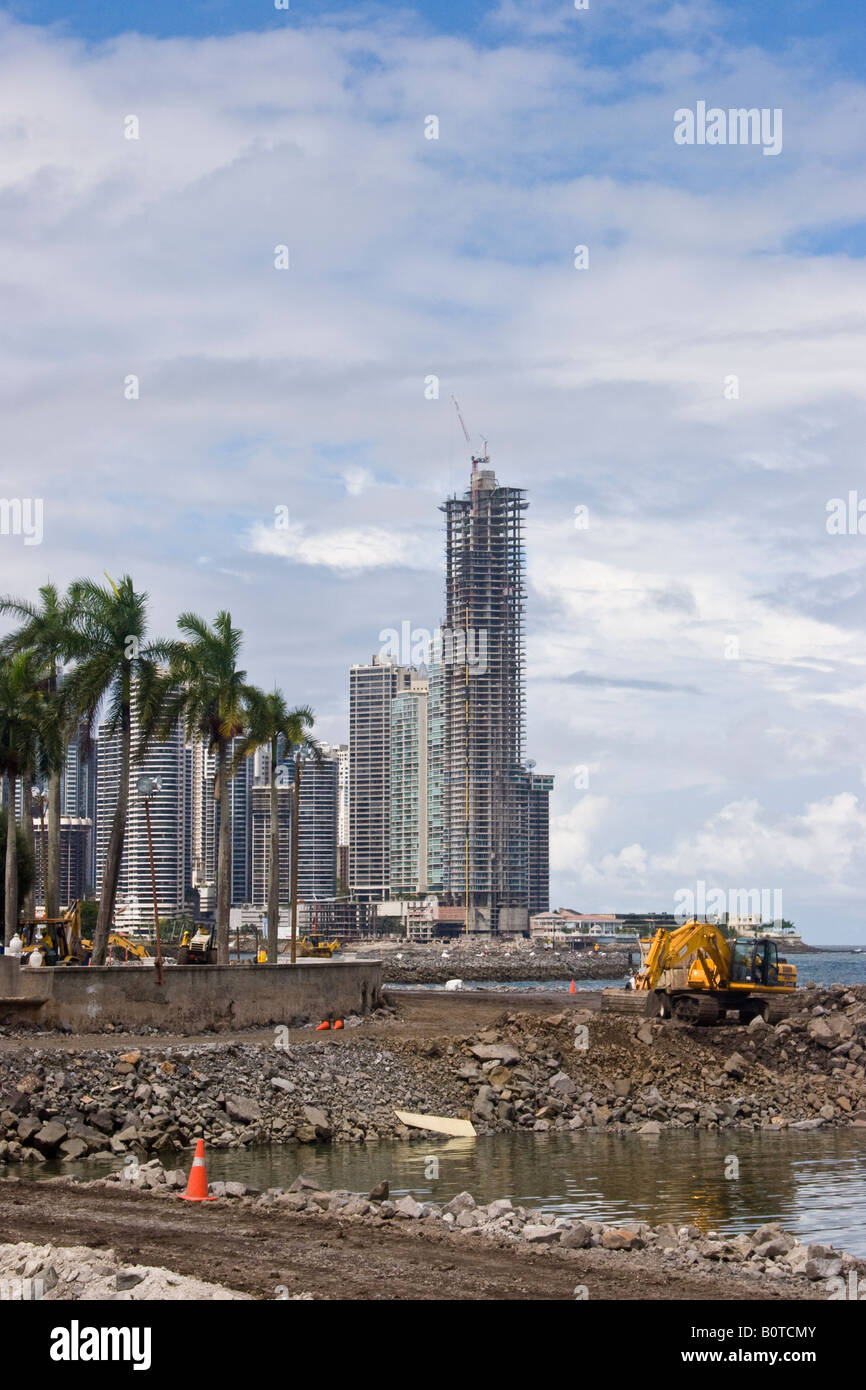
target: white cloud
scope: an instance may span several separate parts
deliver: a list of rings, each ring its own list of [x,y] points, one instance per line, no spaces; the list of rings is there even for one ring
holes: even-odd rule
[[[402,616],[431,629],[442,615],[441,497],[467,484],[468,459],[448,396],[455,390],[474,435],[486,429],[501,481],[529,487],[529,754],[556,773],[554,898],[572,891],[668,892],[659,857],[704,854],[689,827],[706,824],[712,807],[761,800],[777,832],[753,834],[768,875],[776,853],[794,882],[799,840],[823,847],[839,814],[846,850],[809,851],[796,890],[820,924],[838,871],[866,892],[856,839],[859,812],[843,800],[859,787],[865,554],[859,537],[827,537],[825,501],[856,487],[862,471],[866,274],[862,258],[806,252],[866,215],[866,186],[851,175],[863,153],[862,84],[834,81],[814,52],[775,56],[713,38],[718,10],[708,4],[618,7],[646,44],[620,68],[561,36],[610,19],[600,4],[584,15],[563,4],[501,5],[501,48],[432,34],[409,14],[202,41],[131,36],[89,47],[52,30],[0,20],[0,305],[6,492],[45,498],[45,543],[27,550],[0,543],[0,588],[32,592],[45,577],[130,570],[153,597],[154,627],[167,631],[178,608],[230,608],[247,633],[250,675],[269,687],[275,679],[320,709],[334,738],[345,715],[348,666]],[[676,150],[671,113],[722,76],[724,94],[785,107],[785,150],[777,161],[748,149]],[[574,808],[574,765],[592,766],[592,792]],[[800,827],[783,819],[787,806],[832,807]],[[288,531],[262,524],[278,505],[290,509]],[[573,531],[574,505],[590,506],[590,531]],[[573,270],[573,246],[590,246],[590,269]],[[440,140],[423,139],[427,113],[440,115]],[[140,117],[140,139],[122,138],[127,114]],[[291,269],[274,270],[276,245],[289,246]],[[140,399],[123,399],[128,374],[140,377]],[[729,373],[740,378],[739,400],[722,395]],[[430,374],[440,377],[438,401],[423,394]],[[726,863],[734,863],[742,838],[731,833]],[[739,639],[739,659],[724,657],[727,637]]]
[[[427,569],[435,568],[435,557],[421,548],[417,538],[375,527],[337,529],[308,533],[300,523],[293,523],[280,530],[257,522],[249,531],[248,546],[254,553],[275,556],[303,566],[322,566],[333,570],[354,573],[374,568],[395,567]]]

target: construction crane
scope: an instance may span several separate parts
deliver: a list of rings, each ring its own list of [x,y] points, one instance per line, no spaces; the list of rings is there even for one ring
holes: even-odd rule
[[[487,440],[482,436],[478,436],[482,439],[483,447],[483,453],[480,455],[471,454],[472,471],[476,472],[479,464],[489,462],[487,446]],[[472,447],[471,442],[471,437],[466,426],[457,400],[452,392],[451,399],[455,406],[457,416],[467,444],[471,452]]]
[[[471,439],[460,410],[459,404],[452,392],[451,399],[455,406],[457,416],[463,432],[467,444],[471,449]]]

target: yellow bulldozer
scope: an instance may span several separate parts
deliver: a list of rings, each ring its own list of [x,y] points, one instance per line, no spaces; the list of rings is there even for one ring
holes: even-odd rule
[[[296,952],[299,958],[329,958],[339,951],[339,941],[335,939],[329,942],[320,942],[316,939],[311,940],[306,937],[302,937],[298,940]]]
[[[602,1011],[636,1013],[647,1017],[670,1018],[686,1024],[709,1025],[724,1019],[727,1010],[737,1011],[740,1023],[748,1024],[758,1015],[771,1024],[786,1014],[786,998],[795,992],[797,985],[796,967],[779,957],[777,941],[767,937],[741,937],[730,942],[716,924],[693,920],[674,930],[659,928],[653,937],[641,940],[642,967],[634,978],[632,989],[606,989],[602,991]]]

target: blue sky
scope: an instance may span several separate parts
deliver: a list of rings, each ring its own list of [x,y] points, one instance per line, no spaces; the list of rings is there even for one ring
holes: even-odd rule
[[[866,939],[866,761],[861,730],[866,693],[866,535],[828,532],[827,504],[862,489],[866,393],[866,205],[862,13],[853,4],[593,1],[585,14],[558,0],[345,8],[294,2],[288,16],[264,4],[22,4],[0,10],[0,378],[9,494],[44,498],[45,536],[40,547],[0,536],[0,590],[33,592],[44,579],[129,570],[151,596],[154,631],[171,632],[178,609],[230,610],[245,634],[249,676],[315,707],[322,738],[347,738],[348,665],[377,651],[386,628],[435,628],[442,608],[441,497],[465,484],[469,463],[449,397],[457,394],[474,440],[485,434],[501,481],[528,488],[528,755],[557,778],[552,808],[553,902],[589,911],[667,909],[686,885],[783,891],[784,911],[817,940]],[[673,112],[697,103],[783,109],[784,139],[778,157],[753,146],[677,146]],[[275,268],[277,246],[290,248],[289,270]],[[590,248],[587,268],[575,268],[575,246]],[[439,119],[438,140],[424,137],[429,114]],[[290,527],[274,527],[278,507],[289,507]]]
[[[494,18],[499,7],[488,0],[440,0],[425,6],[395,4],[342,6],[323,0],[291,0],[289,11],[277,10],[265,0],[209,0],[179,5],[172,0],[127,0],[120,6],[108,0],[74,0],[59,7],[55,0],[18,0],[4,8],[14,17],[38,25],[60,24],[67,31],[93,42],[133,31],[158,37],[228,35],[240,32],[316,24],[344,13],[360,16],[404,13],[433,32],[468,35],[482,45],[492,45],[509,26]],[[796,41],[811,40],[833,51],[839,70],[857,73],[866,46],[862,6],[855,0],[728,0],[716,10],[714,31],[743,45],[755,44],[772,50]],[[574,31],[573,43],[594,48],[600,61],[619,63],[642,48],[642,43],[623,25],[633,7],[610,0],[590,0],[589,10],[574,16],[585,28]],[[567,0],[546,0],[538,6],[522,5],[552,16],[573,9]]]

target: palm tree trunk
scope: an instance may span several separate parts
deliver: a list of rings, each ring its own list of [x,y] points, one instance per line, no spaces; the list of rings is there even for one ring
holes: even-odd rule
[[[301,760],[297,749],[294,764],[294,787],[291,850],[291,964],[296,964],[297,926],[298,866],[300,792],[301,786]]]
[[[114,911],[122,860],[128,812],[131,753],[131,714],[129,701],[125,700],[121,716],[121,752],[119,789],[106,858],[96,925],[93,940],[92,964],[96,966],[105,964],[108,936]]]
[[[50,772],[48,788],[48,830],[47,863],[45,895],[45,914],[47,918],[60,916],[60,871],[61,849],[61,779],[60,770]]]
[[[7,785],[9,793],[7,805],[7,836],[5,866],[5,906],[4,939],[7,946],[18,929],[18,877],[16,824],[14,812],[14,780],[7,777]]]
[[[217,750],[217,764],[220,813],[217,877],[217,940],[218,964],[225,965],[229,964],[229,935],[231,892],[231,821],[229,792],[228,748],[221,740]]]
[[[35,866],[35,838],[33,825],[32,802],[32,771],[26,768],[22,776],[22,803],[21,826],[24,841],[28,849],[33,870],[33,876],[34,880],[24,899],[23,912],[25,919],[34,918]]]
[[[277,738],[271,740],[270,795],[270,848],[267,927],[267,953],[268,963],[277,963],[279,909],[280,854],[278,809],[279,804],[276,774],[277,748]]]

